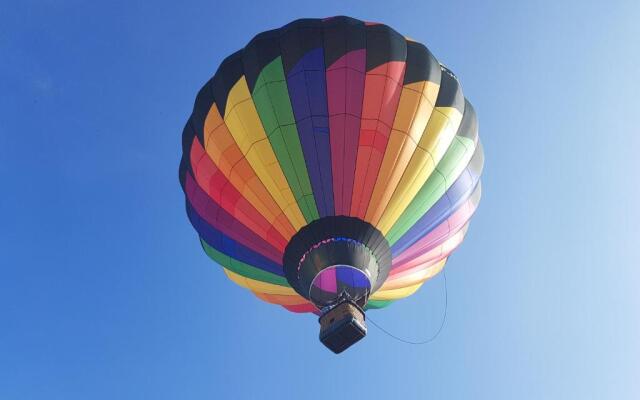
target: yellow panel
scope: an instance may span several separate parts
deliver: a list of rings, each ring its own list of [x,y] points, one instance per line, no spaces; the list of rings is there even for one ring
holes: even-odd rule
[[[244,156],[224,122],[215,103],[214,102],[206,118],[204,127],[205,149],[210,158],[231,183],[242,195],[248,201],[288,240],[296,231],[288,220],[282,218],[283,212],[259,179],[255,175],[255,173]]]
[[[416,292],[420,287],[424,283],[420,283],[416,285],[398,289],[383,290],[379,290],[370,297],[370,300],[395,300],[407,297]]]
[[[297,294],[293,289],[286,287],[262,282],[247,278],[233,272],[223,267],[223,270],[230,280],[242,287],[250,291],[261,300],[271,304],[284,305],[297,305],[310,304],[308,300]]]
[[[419,116],[418,107],[422,98],[422,92],[425,86],[425,82],[421,81],[403,86],[393,124],[393,128],[407,133],[411,128],[415,115]],[[424,126],[421,128],[424,129],[428,120],[428,114],[424,119]]]
[[[246,288],[255,292],[259,292],[267,294],[295,296],[298,295],[292,288],[259,281],[244,277],[229,270],[223,267],[223,270],[230,280],[242,287]]]
[[[231,89],[228,96],[224,117],[225,122],[236,142],[256,173],[276,202],[285,213],[296,231],[306,224],[305,220],[288,185],[285,177],[266,135],[251,96],[244,75]]]
[[[435,105],[436,103],[437,97],[439,92],[440,86],[439,84],[432,82],[427,82],[424,89],[424,93],[426,97],[429,104]]]
[[[433,112],[418,145],[391,198],[379,221],[374,224],[385,236],[433,172],[437,164],[443,156],[456,134],[462,119],[462,114],[455,107],[436,107]]]
[[[385,290],[398,289],[406,287],[410,287],[426,281],[439,273],[444,266],[447,260],[446,257],[421,269],[417,266],[415,271],[409,274],[394,279],[390,277],[383,285],[380,290],[384,291]]]
[[[451,142],[455,136],[462,120],[463,115],[459,110],[453,107],[436,107],[428,124],[425,133],[421,139],[419,146],[428,151],[432,156],[436,164],[440,161],[446,152]]]
[[[382,163],[365,218],[369,222],[376,225],[386,208],[409,162],[426,127],[433,109],[433,103],[428,97],[433,90],[433,86],[436,86],[436,95],[438,85],[425,81],[404,85],[401,95],[399,105]]]

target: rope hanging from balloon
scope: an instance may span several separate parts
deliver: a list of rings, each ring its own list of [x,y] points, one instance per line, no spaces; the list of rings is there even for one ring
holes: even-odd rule
[[[381,331],[390,337],[400,342],[411,345],[422,345],[427,344],[435,340],[439,335],[443,329],[446,320],[448,305],[448,294],[446,274],[444,267],[442,273],[444,283],[445,301],[444,309],[440,325],[437,331],[430,337],[424,340],[416,341],[405,339],[398,336],[390,332],[371,319],[368,315],[367,318],[367,322],[369,322]]]

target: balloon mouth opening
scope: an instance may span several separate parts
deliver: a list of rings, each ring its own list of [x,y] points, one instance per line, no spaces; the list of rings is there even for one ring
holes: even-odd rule
[[[364,271],[350,265],[338,264],[323,269],[313,278],[309,291],[308,298],[320,309],[332,306],[344,300],[350,300],[362,307],[366,305],[372,286],[370,276]]]
[[[353,302],[364,309],[370,295],[380,288],[388,276],[391,265],[391,250],[385,237],[372,225],[355,217],[337,216],[328,216],[313,221],[299,230],[290,240],[283,255],[283,269],[288,282],[298,294],[308,300],[321,311],[332,307],[345,299]]]

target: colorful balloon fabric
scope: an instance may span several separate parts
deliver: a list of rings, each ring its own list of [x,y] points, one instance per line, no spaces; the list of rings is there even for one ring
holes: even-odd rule
[[[424,282],[440,272],[452,251],[461,243],[480,200],[483,159],[475,111],[463,95],[457,76],[438,62],[424,45],[404,37],[386,25],[342,17],[323,19],[303,19],[255,36],[244,48],[225,59],[212,79],[198,92],[193,112],[183,131],[183,153],[179,175],[186,199],[187,214],[207,255],[220,266],[232,281],[252,291],[258,298],[296,312],[318,312],[318,302],[306,295],[307,291],[338,290],[336,284],[345,270],[338,269],[298,288],[284,269],[286,249],[294,247],[292,239],[325,224],[322,238],[309,234],[306,244],[318,242],[292,258],[294,274],[317,247],[326,243],[370,252],[371,268],[378,268],[387,255],[389,265],[371,285],[352,275],[354,287],[369,289],[366,308],[380,308],[414,293]],[[343,223],[348,232],[363,228],[350,236],[335,227]],[[371,279],[370,269],[363,272]]]

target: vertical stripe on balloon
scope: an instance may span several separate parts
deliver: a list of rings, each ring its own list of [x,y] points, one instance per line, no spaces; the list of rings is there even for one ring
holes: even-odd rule
[[[322,30],[320,22],[303,21],[285,26],[280,37],[280,48],[282,56],[288,91],[303,152],[319,216],[334,215],[334,205],[332,183],[332,170],[327,103],[324,56],[322,44]]]
[[[387,145],[399,102],[405,70],[407,53],[406,41],[402,36],[387,26],[381,25],[371,25],[366,28],[367,53],[365,85],[355,174],[350,215],[364,219]]]
[[[327,92],[332,160],[332,174],[335,215],[350,215],[351,203],[355,173],[356,157],[358,145],[366,69],[366,32],[363,22],[348,18],[338,17],[327,22],[323,30],[326,72]]]

